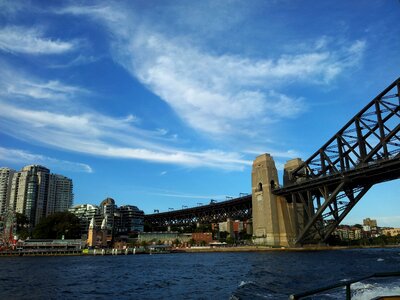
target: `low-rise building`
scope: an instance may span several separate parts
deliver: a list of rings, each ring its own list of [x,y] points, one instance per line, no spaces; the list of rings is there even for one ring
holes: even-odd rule
[[[210,244],[212,241],[213,243],[213,237],[211,232],[201,233],[203,232],[200,232],[196,233],[192,233],[192,238],[196,244],[201,243]]]
[[[392,237],[396,236],[400,234],[400,228],[384,228],[386,229],[382,229],[382,234],[388,236],[392,236]]]

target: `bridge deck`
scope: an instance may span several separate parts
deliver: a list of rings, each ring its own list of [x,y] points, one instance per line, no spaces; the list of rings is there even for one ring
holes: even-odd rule
[[[144,221],[155,226],[180,225],[186,225],[200,223],[213,223],[226,221],[227,218],[238,219],[251,219],[251,202],[252,196],[250,195],[245,196],[221,202],[217,202],[206,205],[167,212],[157,213],[145,215]]]

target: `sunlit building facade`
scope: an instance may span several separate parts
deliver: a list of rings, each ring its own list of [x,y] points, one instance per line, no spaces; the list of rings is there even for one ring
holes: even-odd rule
[[[6,211],[9,204],[11,190],[13,173],[14,175],[15,171],[15,170],[9,168],[3,167],[1,168],[0,169],[0,214],[2,214]]]
[[[72,205],[73,199],[73,187],[72,180],[64,176],[55,174],[51,174],[49,169],[43,166],[37,165],[24,166],[20,172],[15,172],[12,177],[11,182],[11,187],[8,200],[8,208],[27,216],[32,226],[34,226],[44,217],[55,212],[66,211]]]

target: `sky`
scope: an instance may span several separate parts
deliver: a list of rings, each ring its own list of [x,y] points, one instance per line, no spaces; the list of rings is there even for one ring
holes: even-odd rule
[[[400,4],[399,0],[331,1],[276,0],[272,1],[211,0],[199,1],[140,0],[130,1],[14,1],[0,0],[0,165],[18,170],[29,164],[40,164],[49,168],[51,172],[68,176],[74,183],[74,204],[98,204],[107,197],[113,197],[118,205],[136,205],[146,213],[191,207],[251,192],[251,163],[259,154],[269,153],[273,156],[280,175],[285,161],[298,157],[306,160],[380,92],[400,76]],[[343,223],[360,223],[367,217],[378,219],[378,225],[400,227],[399,180],[374,186],[345,219]]]

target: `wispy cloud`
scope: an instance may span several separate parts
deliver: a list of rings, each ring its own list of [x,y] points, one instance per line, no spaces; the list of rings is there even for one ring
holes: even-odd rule
[[[66,63],[57,64],[51,65],[48,67],[55,69],[67,68],[72,67],[90,64],[93,63],[94,63],[102,59],[102,57],[100,56],[95,56],[89,55],[87,56],[80,54],[79,55],[70,61]]]
[[[71,6],[57,10],[57,13],[91,17],[105,27],[113,59],[150,90],[168,104],[187,125],[210,138],[226,141],[241,141],[243,137],[254,137],[268,130],[270,125],[284,118],[294,118],[301,114],[307,106],[303,97],[290,95],[283,90],[287,82],[298,82],[321,85],[329,83],[345,70],[355,65],[361,58],[366,45],[364,41],[358,41],[330,49],[329,44],[333,42],[323,37],[310,48],[273,57],[255,58],[227,53],[221,54],[210,50],[207,46],[193,42],[190,35],[172,37],[152,27],[149,22],[137,23],[138,17],[132,9],[126,9],[115,2],[111,4],[91,6]],[[80,111],[71,109],[61,110],[58,104],[47,101],[45,106],[20,105],[13,99],[64,99],[66,104],[89,92],[82,88],[66,84],[59,80],[42,80],[17,72],[10,67],[0,71],[0,102],[2,106],[0,124],[2,131],[19,139],[33,141],[70,151],[115,158],[135,159],[194,167],[202,166],[230,170],[240,170],[252,164],[243,153],[218,149],[186,150],[175,147],[177,134],[169,133],[167,129],[145,130],[137,127],[137,116],[113,117],[80,107]],[[34,54],[54,54],[72,51],[77,47],[76,42],[55,40],[45,36],[44,31],[19,27],[4,27],[0,32],[0,49],[7,52]],[[81,55],[70,64],[87,62],[87,56]],[[276,151],[284,159],[290,154]]]
[[[34,154],[25,150],[8,148],[0,147],[0,161],[7,163],[26,164],[41,164],[45,165],[51,169],[78,172],[93,173],[92,168],[87,164],[62,160],[57,159],[38,154]]]
[[[44,37],[44,32],[37,28],[30,28],[18,26],[8,26],[0,29],[0,49],[7,52],[39,55],[40,54],[59,54],[71,51],[77,48],[77,43],[73,41],[66,42],[61,40]]]
[[[94,155],[116,158],[135,159],[161,163],[183,165],[189,167],[209,167],[230,170],[240,170],[252,163],[237,153],[214,150],[209,150],[198,152],[191,152],[173,148],[166,145],[157,143],[158,133],[135,128],[131,123],[131,118],[116,119],[96,113],[88,114],[74,114],[70,115],[34,109],[20,108],[5,102],[1,102],[2,107],[1,114],[0,127],[4,133],[19,139],[39,142],[46,145],[66,150]]]
[[[35,99],[56,101],[55,100],[64,100],[75,96],[90,93],[87,89],[81,87],[64,84],[58,80],[42,80],[35,77],[37,76],[30,75],[15,69],[3,61],[0,60],[1,65],[0,74],[0,95],[13,99],[26,98],[30,100]]]
[[[277,57],[258,59],[236,55],[218,54],[207,50],[207,45],[196,45],[188,34],[172,38],[158,31],[147,22],[137,26],[134,12],[117,6],[100,5],[80,7],[74,6],[66,8],[61,12],[79,15],[87,15],[106,26],[110,32],[113,58],[127,69],[131,74],[172,107],[177,114],[191,127],[214,137],[253,135],[260,130],[265,130],[268,124],[284,118],[296,117],[305,110],[304,99],[284,93],[281,89],[288,82],[298,81],[313,84],[328,84],[346,70],[356,65],[360,60],[366,45],[365,41],[358,40],[339,46],[323,37],[317,39],[314,46],[294,53],[283,54]]]

